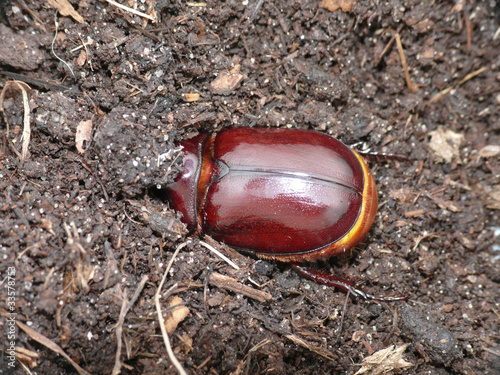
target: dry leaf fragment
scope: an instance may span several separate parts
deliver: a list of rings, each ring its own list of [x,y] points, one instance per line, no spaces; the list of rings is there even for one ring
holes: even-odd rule
[[[433,59],[435,55],[435,49],[432,47],[430,47],[426,49],[420,54],[420,58],[425,59]]]
[[[183,342],[182,349],[185,354],[189,354],[189,353],[193,348],[193,340],[189,335],[185,334],[181,336],[182,342]]]
[[[37,353],[33,351],[26,349],[25,348],[16,346],[15,350],[17,359],[20,363],[21,362],[29,368],[32,369],[39,365],[39,361],[40,355]]]
[[[342,12],[350,12],[354,3],[354,0],[322,0],[322,1],[319,6],[332,12],[340,8]]]
[[[169,305],[170,307],[175,306],[171,311],[171,316],[165,320],[165,328],[170,335],[173,331],[177,328],[178,324],[184,320],[189,314],[189,310],[186,306],[182,305],[183,301],[180,297],[174,296],[172,300]]]
[[[461,12],[463,9],[466,1],[464,0],[456,0],[455,3],[455,4],[452,10],[454,12]]]
[[[5,96],[8,90],[13,89],[19,89],[22,94],[24,111],[23,122],[22,144],[22,150],[20,156],[17,151],[15,151],[23,162],[28,154],[28,148],[30,141],[30,136],[31,132],[30,127],[30,115],[31,111],[28,100],[28,92],[32,89],[27,84],[21,81],[13,80],[5,83],[4,87],[0,93],[0,112],[4,112],[3,105]],[[6,133],[7,138],[9,135],[9,125],[6,119],[7,126]]]
[[[41,221],[41,227],[46,230],[53,235],[55,235],[54,231],[53,230],[53,225],[52,221],[46,218],[42,218]]]
[[[84,65],[87,60],[87,54],[85,50],[81,50],[76,62],[77,65],[81,67],[82,66]]]
[[[477,157],[476,162],[480,160],[479,159],[483,157],[484,158],[492,157],[497,155],[500,154],[500,145],[485,145],[479,152]]]
[[[47,3],[51,6],[56,9],[64,16],[70,16],[76,21],[80,23],[84,23],[83,17],[77,12],[75,10],[68,0],[47,0]]]
[[[486,193],[486,207],[490,209],[495,209],[500,210],[500,185],[495,185],[490,187],[488,186],[484,188],[484,189]]]
[[[434,23],[427,18],[415,24],[415,27],[420,31],[418,32],[424,33],[432,29]]]
[[[380,350],[369,356],[363,359],[360,370],[354,375],[359,375],[367,373],[371,375],[386,374],[393,374],[409,368],[414,365],[404,360],[403,353],[410,344],[406,344],[396,347],[392,345],[384,349]]]
[[[78,124],[75,137],[76,147],[79,152],[83,154],[90,145],[92,129],[92,120],[85,120],[87,121],[82,121]]]
[[[357,330],[359,331],[355,331],[352,336],[352,341],[357,342],[359,342],[362,338],[366,336],[366,332],[361,330]]]
[[[411,187],[406,186],[398,189],[393,189],[388,192],[389,196],[400,204],[403,204],[409,202],[413,200],[417,194]]]
[[[222,95],[229,95],[234,88],[239,84],[242,79],[246,78],[246,76],[240,73],[241,64],[236,64],[231,70],[231,71],[223,73],[210,84],[212,89],[214,93]]]
[[[464,134],[456,133],[450,130],[446,130],[443,126],[439,126],[437,130],[430,132],[431,139],[429,143],[429,147],[434,151],[434,155],[448,163],[450,163],[454,157],[460,162],[459,157],[460,156],[459,149],[460,145],[464,139]]]

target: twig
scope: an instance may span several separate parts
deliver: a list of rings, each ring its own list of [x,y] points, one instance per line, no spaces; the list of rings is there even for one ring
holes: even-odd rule
[[[203,241],[199,241],[200,244],[205,247],[216,255],[222,259],[235,269],[238,270],[241,268],[224,255],[213,247],[207,243]],[[260,285],[250,277],[248,277],[248,280],[258,287],[260,287]]]
[[[272,299],[272,295],[267,292],[258,290],[240,283],[235,279],[215,272],[210,275],[209,279],[209,283],[212,285],[229,290],[236,293],[241,294],[248,297],[256,300],[262,303],[270,301]]]
[[[488,69],[487,67],[483,67],[473,72],[468,74],[460,81],[458,85],[462,85],[463,84],[469,80],[475,77],[483,72]]]
[[[121,363],[120,359],[122,347],[122,343],[123,323],[126,312],[125,312],[128,301],[126,288],[123,293],[123,299],[120,313],[118,322],[116,326],[116,331],[117,347],[115,355],[115,363],[112,371],[112,375],[120,374],[121,370]]]
[[[21,81],[27,84],[31,84],[31,85],[44,88],[46,90],[65,91],[70,89],[70,87],[63,85],[59,84],[52,80],[37,78],[22,74],[19,74],[7,71],[0,71],[0,75],[2,75],[13,78],[14,80]]]
[[[155,294],[155,302],[159,324],[169,358],[177,370],[181,375],[188,375],[184,369],[173,353],[167,331],[166,330],[164,320],[162,315],[160,302],[161,290],[168,274],[175,259],[180,250],[186,246],[188,242],[184,242],[178,246],[171,259],[166,269],[162,279],[158,288]],[[178,284],[176,282],[167,292],[168,293],[172,292],[176,288]]]
[[[57,344],[45,336],[38,332],[16,319],[15,322],[29,337],[51,350],[65,358],[77,371],[81,375],[91,375],[87,371],[82,368],[66,354],[62,348]],[[2,308],[0,308],[0,314],[8,318],[11,318],[10,314]]]
[[[482,347],[483,350],[498,357],[500,357],[500,351],[496,351],[485,347]]]
[[[341,319],[337,336],[337,342],[339,342],[340,341],[341,333],[342,332],[344,319],[346,312],[348,304],[348,300],[350,295],[350,291],[348,289],[342,312]]]
[[[446,88],[442,90],[432,97],[429,101],[429,103],[432,103],[439,100],[454,89],[455,87],[460,86],[469,80],[475,77],[483,72],[488,69],[487,67],[483,67],[473,72],[468,74],[457,84],[453,84]]]
[[[400,57],[402,66],[405,76],[406,81],[408,88],[411,93],[415,93],[418,92],[418,88],[415,87],[412,82],[410,76],[406,60],[401,42],[399,33],[395,33],[395,39]]]
[[[55,30],[54,37],[51,44],[51,51],[56,58],[60,61],[65,64],[71,73],[71,74],[75,79],[75,75],[72,68],[71,67],[66,61],[61,58],[55,53],[54,46],[58,33],[58,28],[59,24],[57,20],[57,15],[58,11],[56,10],[54,18]]]
[[[37,13],[36,13],[28,7],[24,1],[25,0],[18,0],[16,3],[34,19],[38,22],[33,23],[33,26],[38,27],[46,34],[47,30],[45,26],[46,25],[38,15]]]
[[[236,374],[246,374],[249,372],[248,369],[248,365],[251,359],[252,354],[266,345],[270,344],[272,341],[269,339],[265,339],[260,342],[251,348],[245,356],[243,360],[239,364],[237,368],[233,373]],[[246,372],[244,369],[247,368]]]
[[[127,12],[137,15],[141,17],[146,18],[154,22],[156,21],[156,17],[152,16],[136,10],[123,5],[113,0],[105,0],[109,3]]]
[[[261,7],[264,1],[265,0],[258,0],[258,2],[254,9],[248,18],[247,23],[247,25],[250,25],[252,23]]]
[[[472,37],[472,29],[470,19],[465,11],[463,13],[465,24],[466,33],[467,45],[467,52],[471,53]]]
[[[495,314],[500,321],[500,312],[498,311],[493,307],[491,307],[491,309]]]
[[[321,356],[330,361],[335,361],[335,359],[329,355],[329,354],[326,350],[321,347],[315,346],[311,344],[307,341],[300,337],[294,334],[283,334],[286,338],[298,345],[303,347],[310,351],[311,351]]]
[[[373,65],[377,66],[379,65],[382,59],[392,46],[396,37],[397,34],[398,36],[404,26],[402,23],[398,28],[396,32],[391,38],[379,56],[375,64]]]
[[[116,328],[117,348],[115,356],[115,363],[114,367],[112,371],[112,375],[116,375],[120,374],[122,364],[120,360],[122,345],[122,340],[123,326],[125,318],[128,312],[133,305],[136,301],[143,289],[148,279],[146,274],[142,279],[137,288],[131,300],[128,302],[127,293],[127,289],[124,290],[123,299],[122,305],[118,321]]]
[[[207,243],[202,241],[199,241],[200,244],[205,247],[216,255],[222,259],[235,269],[238,270],[241,268],[224,255],[213,247]]]
[[[23,98],[24,113],[23,122],[22,144],[21,160],[25,160],[28,153],[28,148],[30,140],[30,109],[28,101],[28,97],[26,89],[19,85],[20,86]]]

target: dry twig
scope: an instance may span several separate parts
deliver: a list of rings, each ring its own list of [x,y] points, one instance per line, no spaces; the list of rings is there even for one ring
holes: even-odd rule
[[[205,247],[216,255],[222,259],[232,267],[237,270],[241,268],[220,252],[213,247],[207,243],[203,241],[199,241],[200,244]],[[250,277],[248,277],[248,280],[255,285],[259,287],[260,287],[260,285]]]
[[[483,67],[473,72],[468,74],[457,84],[453,84],[442,90],[432,97],[429,101],[429,103],[432,103],[438,101],[455,88],[461,85],[480,74],[489,68]]]
[[[399,33],[395,33],[395,39],[398,50],[400,57],[402,66],[405,76],[406,81],[408,88],[411,93],[415,93],[418,92],[418,88],[412,83],[409,72],[407,64],[402,45]]]
[[[241,294],[248,297],[256,300],[262,303],[270,301],[272,298],[271,294],[242,284],[235,279],[218,273],[213,271],[209,278],[209,283],[212,285],[229,290],[236,293]]]
[[[125,11],[139,16],[150,20],[154,22],[156,22],[156,17],[154,16],[149,15],[126,6],[116,2],[117,1],[109,0],[105,0],[109,3]]]
[[[44,346],[65,358],[77,371],[81,375],[90,375],[87,371],[82,368],[66,354],[62,348],[57,344],[45,336],[38,332],[16,319],[16,324],[31,338],[39,343]],[[10,314],[2,308],[0,308],[0,314],[10,319]]]
[[[185,370],[175,356],[172,349],[167,331],[165,326],[160,304],[161,290],[168,274],[177,255],[181,249],[185,247],[187,244],[186,242],[179,245],[173,255],[166,269],[162,279],[155,294],[155,302],[159,324],[161,330],[165,345],[169,358],[177,370],[181,375],[187,375]],[[167,292],[167,294],[173,291],[177,286],[175,283]]]
[[[467,52],[471,53],[472,39],[472,28],[470,20],[470,19],[465,11],[463,14],[465,23],[466,34],[467,44]]]
[[[332,361],[336,360],[334,358],[330,356],[328,352],[322,348],[314,345],[310,343],[302,338],[294,334],[284,334],[284,337],[298,345],[303,347],[319,355],[328,360]]]
[[[382,60],[382,59],[387,53],[391,48],[394,43],[394,41],[396,37],[397,34],[398,36],[404,26],[403,24],[399,26],[397,30],[386,45],[383,50],[378,57],[374,66],[378,66]]]
[[[120,374],[122,364],[120,360],[122,345],[122,340],[123,326],[125,317],[130,309],[134,304],[139,296],[145,285],[148,279],[146,274],[142,279],[137,288],[131,300],[129,302],[127,296],[127,291],[125,288],[123,295],[123,300],[118,322],[116,326],[117,349],[115,355],[115,363],[114,367],[112,371],[112,375]]]
[[[241,268],[224,255],[213,247],[207,243],[203,241],[199,241],[200,244],[219,257],[235,269],[239,269]]]

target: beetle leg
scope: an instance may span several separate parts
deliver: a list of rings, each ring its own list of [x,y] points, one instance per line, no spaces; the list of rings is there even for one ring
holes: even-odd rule
[[[318,283],[341,289],[351,294],[355,297],[361,297],[367,300],[373,300],[387,302],[407,300],[408,296],[380,296],[367,293],[355,285],[355,283],[349,280],[333,275],[307,268],[298,263],[292,263],[292,267],[298,271],[301,274],[309,278]]]
[[[379,163],[381,160],[386,161],[394,160],[395,161],[405,162],[407,163],[411,162],[411,159],[404,155],[388,153],[377,152],[368,150],[364,151],[356,151],[360,154],[366,159]]]

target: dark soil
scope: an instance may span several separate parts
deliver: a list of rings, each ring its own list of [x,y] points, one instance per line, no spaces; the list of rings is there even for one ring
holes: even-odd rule
[[[0,89],[15,78],[29,84],[30,139],[27,157],[21,161],[24,107],[20,87],[9,84],[4,93],[0,153],[0,328],[2,332],[0,373],[8,373],[11,341],[18,351],[14,373],[57,374],[77,373],[69,358],[92,374],[111,374],[118,349],[123,374],[176,373],[165,347],[153,299],[175,247],[186,241],[167,277],[160,301],[167,321],[176,310],[168,307],[174,297],[190,311],[169,336],[176,357],[189,374],[354,374],[364,358],[384,348],[409,344],[402,357],[414,366],[403,371],[410,374],[500,374],[500,218],[500,2],[487,1],[356,0],[350,12],[320,8],[320,1],[209,1],[205,4],[174,0],[121,1],[146,13],[156,12],[157,23],[98,0],[70,0],[83,22],[57,14],[57,38],[54,9],[46,1],[14,0],[2,2],[0,32]],[[319,268],[359,281],[368,292],[384,295],[409,295],[408,302],[377,302],[346,298],[346,293],[306,280],[287,265],[242,256],[222,244],[211,242],[241,267],[238,272],[187,235],[176,213],[169,209],[161,188],[175,177],[183,158],[174,143],[203,131],[217,131],[228,126],[260,126],[311,129],[330,134],[348,144],[362,142],[359,148],[406,155],[411,161],[383,160],[370,164],[378,186],[380,208],[369,236],[350,254],[320,263]],[[239,283],[273,297],[265,303],[211,284],[211,273],[231,276]],[[91,119],[92,131],[84,142],[76,141],[77,126]],[[147,282],[119,325],[120,312],[131,299],[145,275]],[[407,83],[395,35],[399,34],[414,91]],[[54,352],[56,343],[69,357]],[[247,281],[249,276],[262,286]]]

